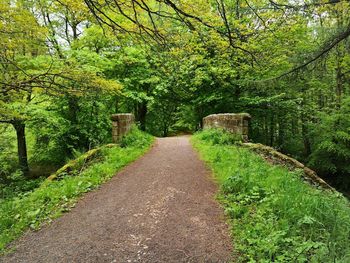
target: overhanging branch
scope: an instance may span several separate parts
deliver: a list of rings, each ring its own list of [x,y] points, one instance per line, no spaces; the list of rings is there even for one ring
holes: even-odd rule
[[[298,66],[288,71],[277,77],[276,78],[276,79],[281,78],[294,72],[296,72],[303,68],[307,67],[310,64],[321,58],[321,57],[325,55],[341,42],[350,36],[350,23],[347,28],[342,32],[337,35],[329,41],[328,40],[328,44],[325,44],[323,48],[314,56],[309,59],[305,62]]]

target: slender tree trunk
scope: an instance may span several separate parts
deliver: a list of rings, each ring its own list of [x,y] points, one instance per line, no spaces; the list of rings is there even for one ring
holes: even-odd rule
[[[70,123],[76,124],[77,122],[77,114],[79,110],[78,98],[74,96],[68,95],[68,119],[72,122]]]
[[[79,99],[76,97],[72,95],[68,95],[67,99],[68,105],[67,113],[66,119],[70,122],[69,133],[67,139],[67,146],[69,145],[69,147],[66,147],[66,155],[70,156],[73,154],[72,149],[80,149],[85,146],[85,142],[84,137],[80,134],[80,130],[78,128],[79,125],[78,114],[80,110],[79,103]]]
[[[59,44],[56,36],[57,36],[53,25],[50,17],[49,13],[45,13],[42,9],[42,13],[44,20],[44,22],[46,26],[51,31],[50,34],[49,41],[51,42],[59,57],[59,58],[63,59],[64,57],[63,53],[62,52],[61,48]]]
[[[267,144],[268,146],[269,141],[269,137],[268,118],[266,115],[264,115],[263,120],[263,133],[266,146]]]
[[[167,137],[168,135],[168,129],[166,125],[163,129],[163,137]]]
[[[307,125],[308,121],[305,115],[305,113],[302,113],[301,119],[302,123],[301,124],[302,132],[302,136],[304,147],[304,153],[305,157],[308,157],[311,153],[311,142],[310,142],[308,126]]]
[[[310,117],[308,116],[308,112],[310,112],[308,105],[309,102],[307,100],[308,97],[306,93],[306,87],[305,87],[301,90],[303,95],[302,98],[300,115],[301,123],[301,132],[304,148],[304,155],[305,157],[309,157],[311,153],[311,144],[308,126],[309,120],[310,122]]]
[[[199,107],[195,107],[194,109],[196,116],[197,122],[196,126],[197,125],[196,129],[198,130],[203,129],[203,118],[207,116],[204,116],[204,111],[202,107],[200,105]]]
[[[27,148],[25,130],[25,123],[21,120],[17,120],[12,123],[14,128],[15,128],[17,137],[18,155],[18,159],[20,168],[24,175],[27,176],[29,175],[29,169],[27,153]]]
[[[284,125],[286,121],[284,118],[285,118],[286,114],[279,114],[278,121],[278,144],[279,150],[280,148],[283,153],[284,148],[285,134],[285,127]]]
[[[336,77],[336,107],[339,108],[340,108],[342,95],[343,89],[343,85],[342,74],[340,57],[338,57],[342,54],[338,54],[341,52],[338,52],[337,62]]]
[[[303,120],[302,127],[302,133],[304,148],[304,154],[307,158],[311,153],[311,145],[308,134],[308,129],[306,124]]]
[[[270,119],[270,132],[269,145],[272,146],[274,145],[275,128],[275,126],[274,120],[275,120],[273,113],[272,112]]]
[[[147,106],[147,102],[143,102],[139,105],[138,112],[138,120],[140,123],[140,127],[142,131],[145,131],[146,129],[146,116],[148,111]]]

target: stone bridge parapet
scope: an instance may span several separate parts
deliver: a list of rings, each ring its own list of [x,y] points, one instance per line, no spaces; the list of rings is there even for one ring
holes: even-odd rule
[[[126,135],[130,130],[135,122],[135,119],[133,114],[128,113],[125,113],[121,114],[114,114],[111,116],[112,124],[112,138],[114,143],[118,143],[124,135]]]
[[[225,113],[221,114],[213,114],[203,118],[203,129],[218,128],[220,128],[234,134],[240,135],[244,141],[248,141],[248,137],[249,125],[251,117],[248,113]]]

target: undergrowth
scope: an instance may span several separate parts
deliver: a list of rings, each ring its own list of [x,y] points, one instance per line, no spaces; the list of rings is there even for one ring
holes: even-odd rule
[[[285,167],[271,165],[259,156],[247,149],[227,143],[228,134],[217,130],[207,130],[193,136],[192,143],[213,170],[217,180],[221,187],[219,198],[231,223],[235,247],[241,255],[240,262],[329,262],[346,263],[350,262],[350,204],[342,195],[313,187],[302,181],[298,172],[290,172]]]
[[[49,182],[45,181],[37,188],[32,191],[21,194],[14,197],[11,195],[5,199],[0,199],[0,252],[4,252],[7,244],[23,233],[27,228],[37,229],[44,223],[49,222],[74,206],[79,197],[84,193],[94,189],[114,176],[118,170],[139,157],[147,151],[153,142],[153,137],[134,128],[128,135],[123,138],[121,143],[122,147],[117,146],[113,147],[106,147],[102,149],[102,153],[98,155],[99,161],[97,162],[93,161],[86,169],[76,172],[59,176],[59,180]]]

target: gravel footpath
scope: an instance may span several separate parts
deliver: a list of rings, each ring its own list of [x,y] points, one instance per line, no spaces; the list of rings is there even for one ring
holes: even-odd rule
[[[50,262],[54,263],[63,262],[109,262],[232,262],[232,247],[228,227],[225,223],[223,212],[215,200],[215,194],[218,188],[212,180],[209,172],[193,150],[189,142],[188,136],[157,139],[154,147],[144,156],[124,169],[116,176],[97,190],[86,194],[70,212],[55,220],[49,225],[36,232],[30,231],[12,245],[17,249],[13,253],[1,258],[0,262],[18,262],[29,263]]]

